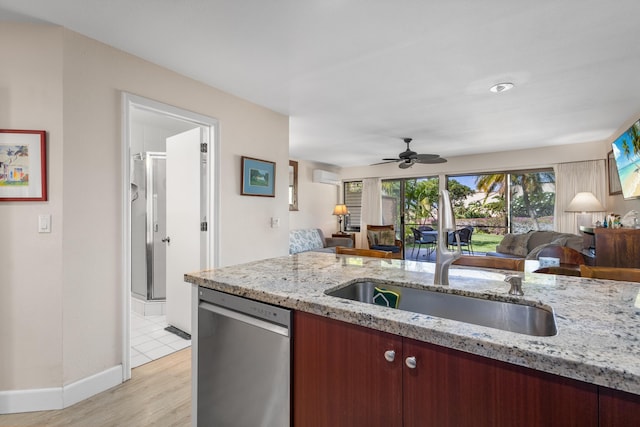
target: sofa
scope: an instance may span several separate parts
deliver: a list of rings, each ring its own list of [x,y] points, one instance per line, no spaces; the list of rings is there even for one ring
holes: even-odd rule
[[[503,239],[497,247],[495,252],[487,252],[486,255],[491,256],[530,259],[537,259],[539,252],[549,245],[567,246],[580,252],[583,250],[583,237],[575,234],[550,231],[532,231],[522,234],[506,234]]]
[[[315,228],[305,229],[290,230],[289,235],[289,255],[310,251],[335,253],[335,247],[340,246],[352,248],[354,243],[350,237],[335,237],[325,238],[322,230]]]

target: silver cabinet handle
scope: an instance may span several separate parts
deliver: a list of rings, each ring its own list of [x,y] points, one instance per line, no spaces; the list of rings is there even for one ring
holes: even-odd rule
[[[393,350],[386,350],[384,354],[385,359],[389,362],[393,362],[395,358],[395,351]]]
[[[416,358],[412,356],[405,358],[405,363],[407,367],[411,369],[415,369],[417,365]]]

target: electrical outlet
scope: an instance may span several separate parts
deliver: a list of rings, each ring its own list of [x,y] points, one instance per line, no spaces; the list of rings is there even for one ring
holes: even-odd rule
[[[271,227],[274,228],[279,228],[280,224],[280,219],[275,217],[272,217],[271,220]]]

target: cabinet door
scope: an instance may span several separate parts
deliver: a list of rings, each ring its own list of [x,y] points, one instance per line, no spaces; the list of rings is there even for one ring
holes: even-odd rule
[[[404,427],[449,426],[463,427],[468,426],[480,427],[519,426],[597,426],[598,414],[597,387],[592,385],[441,347],[412,340],[404,339],[404,357],[416,357],[416,369],[404,369]]]
[[[493,398],[496,391],[494,363],[489,359],[475,357],[471,355],[409,339],[404,339],[403,358],[414,357],[417,365],[413,369],[406,367],[403,374],[404,404],[403,410],[404,420],[404,427],[495,426],[495,417],[500,403]]]
[[[600,387],[599,392],[600,414],[600,427],[634,427],[640,425],[640,396],[606,388]]]
[[[640,230],[634,229],[595,229],[596,243],[596,265],[623,268],[640,268]]]
[[[402,425],[402,338],[393,335],[305,313],[295,312],[293,330],[294,363],[293,368],[293,399],[294,425],[302,427],[341,427],[390,427]],[[395,351],[396,358],[391,363],[385,359],[385,351]]]

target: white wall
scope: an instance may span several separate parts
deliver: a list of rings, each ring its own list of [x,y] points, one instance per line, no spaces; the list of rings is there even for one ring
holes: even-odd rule
[[[121,361],[122,298],[121,183],[123,172],[121,161],[121,92],[126,91],[218,119],[220,124],[220,264],[224,265],[287,254],[288,228],[287,173],[276,173],[276,198],[240,196],[240,156],[244,155],[276,162],[277,171],[288,170],[288,118],[59,27],[10,23],[0,23],[0,56],[11,59],[0,67],[0,119],[3,127],[18,129],[43,129],[48,131],[49,203],[0,203],[0,233],[3,237],[0,260],[1,281],[0,292],[0,391],[60,387],[119,365]],[[53,233],[37,234],[37,215],[52,213]],[[272,216],[282,218],[280,229],[269,228]]]
[[[332,172],[339,173],[340,168],[320,163],[298,160],[298,211],[289,211],[289,229],[320,228],[327,238],[338,231],[338,221],[336,216],[332,215],[333,209],[337,203],[341,201],[339,197],[341,187],[333,185],[313,182],[313,169],[320,169]]]
[[[63,95],[62,30],[53,28],[27,25],[18,26],[0,21],[0,54],[3,59],[0,69],[0,127],[10,129],[47,130],[48,202],[0,202],[0,331],[0,390],[43,388],[62,384],[62,369],[63,305],[62,295],[63,177]],[[52,233],[40,235],[37,230],[38,214],[52,214]]]

